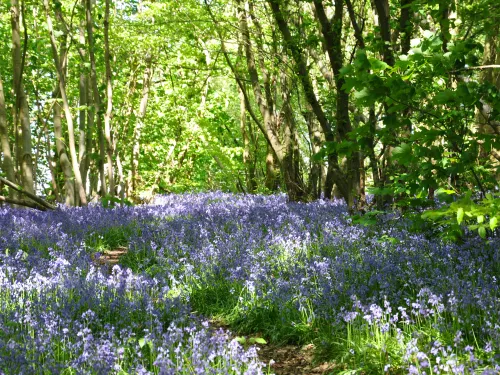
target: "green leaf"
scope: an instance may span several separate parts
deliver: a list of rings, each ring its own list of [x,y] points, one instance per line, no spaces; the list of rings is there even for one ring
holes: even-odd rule
[[[463,220],[464,216],[464,210],[461,206],[459,209],[458,207],[457,214],[457,221],[459,225],[460,225]]]
[[[386,69],[390,67],[387,63],[384,62],[374,58],[369,58],[370,63],[371,67],[374,71],[381,71]]]
[[[435,102],[438,104],[446,104],[454,101],[455,95],[453,91],[449,90],[445,90],[436,94],[435,98]]]
[[[485,239],[486,237],[486,230],[484,226],[481,226],[478,230],[478,232],[481,238]]]
[[[257,338],[252,338],[252,342],[253,341],[258,344],[265,345],[267,344],[267,341],[264,339],[260,337],[255,337]]]
[[[352,90],[353,88],[360,87],[361,83],[361,81],[356,77],[347,77],[346,79],[345,77],[345,82],[341,89],[345,91],[346,92],[348,92]]]
[[[354,72],[353,66],[351,65],[347,65],[343,67],[338,71],[343,75],[345,75],[350,74]]]
[[[412,160],[413,155],[412,151],[412,147],[409,144],[403,143],[399,147],[395,147],[393,151],[393,156],[395,160],[404,165],[408,165]]]
[[[455,191],[453,190],[448,190],[443,188],[439,188],[436,192],[437,195],[442,194],[446,194],[450,195],[455,194]]]
[[[354,65],[357,69],[362,70],[366,70],[370,68],[370,64],[366,54],[366,51],[362,49],[359,49],[356,54],[356,58],[354,61]]]
[[[490,229],[493,231],[498,225],[498,218],[496,217],[492,217],[489,222]]]
[[[445,212],[434,210],[429,210],[422,213],[421,218],[424,219],[434,220],[439,219],[445,216],[447,216],[447,213]]]
[[[239,343],[244,345],[247,341],[245,337],[241,336],[239,336],[234,339]]]
[[[360,100],[366,99],[370,97],[371,95],[371,93],[369,89],[365,87],[360,91],[356,91],[354,94],[355,99]]]
[[[142,338],[138,340],[138,341],[140,348],[142,348],[146,345],[146,341],[145,338]]]
[[[485,218],[484,219],[484,215],[479,215],[478,214],[477,219],[478,224],[482,224],[483,223]]]

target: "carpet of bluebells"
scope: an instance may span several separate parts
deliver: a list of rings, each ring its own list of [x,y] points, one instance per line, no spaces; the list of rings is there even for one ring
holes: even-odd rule
[[[229,333],[210,324],[217,319],[248,338],[259,334],[273,343],[315,343],[318,355],[337,363],[335,373],[354,374],[499,374],[500,368],[500,237],[485,241],[471,236],[457,245],[440,241],[436,236],[394,215],[386,215],[374,227],[353,224],[342,202],[288,203],[285,195],[257,196],[210,193],[161,196],[151,205],[107,209],[96,205],[83,208],[62,208],[47,212],[0,207],[0,374],[264,374],[273,371],[258,359],[258,347],[239,344]],[[128,251],[111,271],[96,262],[103,252],[123,245]]]

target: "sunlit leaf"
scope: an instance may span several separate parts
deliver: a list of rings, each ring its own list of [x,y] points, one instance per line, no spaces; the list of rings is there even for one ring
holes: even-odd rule
[[[461,206],[459,209],[458,207],[457,214],[457,220],[458,224],[461,224],[463,220],[464,216],[464,210]]]

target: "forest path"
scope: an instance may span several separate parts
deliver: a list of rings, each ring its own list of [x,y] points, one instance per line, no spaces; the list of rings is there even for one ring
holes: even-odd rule
[[[125,247],[121,246],[111,250],[106,250],[97,258],[93,257],[94,263],[99,266],[105,266],[110,274],[113,266],[119,264],[120,257],[127,253],[128,249]]]
[[[327,362],[319,364],[314,364],[314,351],[315,347],[312,343],[301,347],[292,345],[280,346],[268,345],[260,346],[259,355],[260,360],[267,364],[272,363],[270,369],[277,375],[326,375],[335,373],[335,365]]]
[[[321,375],[334,374],[336,365],[326,362],[319,364],[314,364],[314,345],[310,344],[303,346],[288,345],[280,346],[269,344],[267,345],[257,345],[259,349],[258,352],[259,359],[265,364],[267,369],[271,370],[276,375]],[[106,266],[108,272],[110,275],[113,266],[119,264],[120,258],[129,250],[125,247],[118,247],[111,250],[106,250],[97,258],[92,259],[97,265]],[[221,328],[225,330],[230,331],[228,326],[212,321],[211,324],[216,328]],[[234,334],[229,335],[234,337]]]

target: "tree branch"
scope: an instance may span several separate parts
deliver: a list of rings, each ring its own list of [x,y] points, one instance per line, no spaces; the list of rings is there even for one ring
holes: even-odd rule
[[[491,65],[485,65],[469,67],[466,67],[459,69],[451,71],[450,73],[454,73],[462,71],[473,70],[495,69],[500,69],[500,65],[496,65],[495,64]]]
[[[52,210],[56,209],[56,207],[35,195],[24,190],[23,188],[16,184],[4,178],[0,177],[0,182],[17,191],[20,193],[25,195],[31,199],[39,205],[47,209],[51,209]],[[10,202],[5,201],[8,203]]]
[[[0,202],[4,202],[10,204],[27,207],[37,209],[42,211],[46,211],[48,209],[47,208],[38,204],[33,202],[16,199],[0,196]]]

